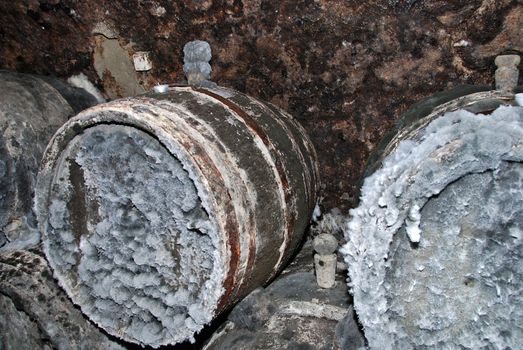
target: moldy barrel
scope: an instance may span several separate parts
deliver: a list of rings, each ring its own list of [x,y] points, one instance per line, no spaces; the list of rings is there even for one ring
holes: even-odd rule
[[[318,187],[318,172],[314,150],[303,129],[289,116],[276,108],[234,91],[222,88],[171,87],[168,91],[115,101],[88,109],[69,121],[57,132],[47,148],[39,177],[37,204],[39,226],[44,235],[44,250],[59,282],[84,313],[109,333],[130,341],[155,347],[189,340],[216,316],[255,288],[268,282],[287,261],[299,243],[315,206]]]
[[[342,250],[349,268],[350,288],[353,295],[355,308],[371,348],[380,349],[455,348],[517,348],[523,340],[523,332],[519,326],[523,320],[523,164],[523,108],[517,105],[513,94],[482,87],[461,87],[453,91],[438,94],[417,105],[400,121],[398,130],[381,145],[369,165],[369,175],[362,186],[360,206],[351,211],[345,234],[347,243]]]

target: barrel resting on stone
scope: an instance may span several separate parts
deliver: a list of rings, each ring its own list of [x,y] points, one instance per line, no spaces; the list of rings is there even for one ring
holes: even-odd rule
[[[39,226],[44,236],[44,250],[56,277],[71,298],[89,318],[109,333],[129,341],[155,347],[189,340],[216,316],[254,289],[271,280],[289,258],[299,243],[315,206],[318,187],[318,173],[314,150],[302,127],[287,114],[273,107],[231,90],[220,88],[171,87],[167,92],[116,101],[88,109],[69,121],[53,138],[46,151],[38,182],[37,207]]]

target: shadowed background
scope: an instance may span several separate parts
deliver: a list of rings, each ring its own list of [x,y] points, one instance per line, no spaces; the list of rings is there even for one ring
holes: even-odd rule
[[[377,1],[324,0],[310,1],[285,0],[219,1],[204,0],[180,1],[40,0],[0,0],[0,68],[29,73],[50,74],[65,78],[82,72],[110,98],[132,95],[150,89],[157,83],[172,83],[183,81],[183,44],[196,39],[209,41],[213,51],[212,81],[273,103],[292,114],[307,130],[318,152],[323,183],[323,211],[337,207],[345,211],[357,202],[359,183],[367,158],[380,139],[413,103],[426,96],[462,84],[489,84],[493,82],[494,56],[504,53],[523,54],[523,4],[519,0]],[[131,55],[138,51],[149,51],[154,67],[146,72],[134,72]]]

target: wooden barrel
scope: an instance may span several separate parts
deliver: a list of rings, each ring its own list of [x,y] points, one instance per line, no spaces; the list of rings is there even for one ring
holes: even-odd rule
[[[16,73],[0,70],[0,250],[37,243],[39,239],[34,215],[32,211],[34,188],[36,181],[36,175],[44,149],[54,133],[68,118],[85,107],[95,104],[95,99],[83,90],[71,87],[55,78]]]
[[[318,187],[318,173],[314,150],[302,127],[289,116],[276,108],[234,91],[222,88],[171,87],[166,93],[155,93],[96,106],[81,113],[63,126],[56,134],[46,150],[38,182],[37,205],[39,226],[44,236],[44,250],[59,282],[84,313],[109,333],[131,342],[155,346],[178,343],[191,338],[216,316],[255,288],[268,282],[287,261],[299,243],[315,206]]]
[[[511,95],[497,91],[477,91],[472,94],[470,88],[461,88],[449,93],[439,95],[415,107],[402,121],[396,134],[386,140],[369,166],[371,170],[362,187],[360,205],[351,211],[345,234],[347,244],[341,249],[349,268],[349,286],[354,298],[354,304],[370,347],[374,349],[465,348],[518,348],[523,341],[523,285],[523,108],[517,105]]]

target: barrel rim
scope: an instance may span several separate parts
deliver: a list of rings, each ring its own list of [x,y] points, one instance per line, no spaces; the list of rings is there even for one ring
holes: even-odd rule
[[[193,127],[195,134],[205,137],[206,143],[213,142],[218,134],[213,131],[216,119],[201,121],[197,118],[198,112],[191,104],[184,105],[182,100],[170,99],[170,94],[183,91],[197,95],[210,95],[206,91],[224,93],[223,97],[245,111],[250,118],[257,116],[260,111],[255,112],[242,103],[243,99],[233,100],[237,96],[246,96],[252,103],[256,102],[266,108],[260,112],[280,118],[284,125],[295,131],[288,136],[289,140],[296,142],[302,158],[307,158],[307,163],[301,162],[304,170],[310,173],[307,179],[308,196],[300,195],[301,206],[306,210],[299,214],[300,222],[292,231],[304,229],[309,222],[319,188],[318,180],[319,176],[316,152],[312,143],[306,134],[302,126],[286,113],[278,109],[279,114],[269,107],[274,107],[235,90],[220,87],[214,88],[197,89],[191,86],[174,86],[165,93],[149,93],[136,97],[113,101],[84,111],[61,128],[47,148],[41,171],[41,177],[50,176],[56,167],[56,159],[70,140],[87,128],[103,123],[127,125],[142,130],[157,139],[165,148],[185,165],[189,162],[201,171],[196,175],[190,177],[196,186],[209,177],[209,172],[201,169],[202,163],[192,162],[193,152],[187,153],[187,144],[178,147],[188,157],[184,158],[174,153],[166,144],[155,129],[157,127],[165,132],[169,140],[178,140],[176,135],[184,131],[172,124],[169,114],[181,112],[176,118],[187,118],[188,127]],[[240,184],[241,175],[228,175],[224,172],[224,192],[233,203],[233,209],[229,212],[223,204],[225,200],[214,198],[214,207],[205,206],[211,217],[222,215],[221,220],[225,217],[229,221],[216,223],[222,239],[223,260],[225,273],[222,286],[225,290],[218,298],[218,305],[215,309],[215,315],[231,307],[233,303],[259,285],[249,282],[256,279],[245,273],[248,262],[245,258],[248,254],[238,252],[246,250],[245,241],[250,232],[245,232],[242,227],[250,229],[249,225],[241,222],[249,219],[250,209],[246,208],[237,211],[236,206],[244,202],[244,196],[235,194],[238,190],[229,190],[230,184]],[[117,121],[111,113],[118,112],[129,113],[151,113],[150,119],[154,119],[153,131],[145,127],[138,127],[134,119],[128,116]],[[217,147],[209,151],[216,166],[236,164],[233,157],[218,154],[222,150]],[[205,184],[209,197],[215,193],[214,183],[210,180]],[[227,102],[222,107],[220,101],[208,96],[214,104],[218,104],[222,108],[234,111]],[[39,206],[47,205],[43,194]],[[225,149],[231,149],[231,144],[224,141]],[[161,114],[162,125],[158,126],[158,114]],[[301,241],[302,235],[298,233],[294,239]],[[41,180],[44,193],[46,180]],[[293,254],[289,249],[285,260]],[[236,212],[230,221],[231,212]],[[262,142],[256,139],[254,145]],[[203,200],[199,188],[198,195]],[[294,184],[289,191],[298,186]],[[239,125],[248,124],[247,120]],[[240,193],[245,186],[241,185]],[[202,146],[206,151],[208,146]],[[258,254],[262,257],[268,254]],[[280,269],[280,265],[273,268]],[[279,157],[285,157],[283,153]]]
[[[401,140],[408,139],[414,135],[420,130],[426,127],[432,121],[443,114],[461,109],[469,111],[478,114],[488,114],[500,105],[505,104],[509,104],[513,100],[513,96],[507,96],[506,93],[496,90],[491,90],[487,91],[482,91],[462,96],[445,103],[439,105],[434,108],[431,113],[425,116],[406,127],[401,129],[389,143],[383,154],[388,155],[397,149],[398,145]],[[489,105],[488,107],[479,104],[488,101],[498,105],[494,107]]]
[[[369,176],[381,167],[383,157],[394,151],[401,140],[414,134],[422,128],[427,126],[433,120],[444,113],[453,111],[464,108],[475,113],[490,113],[496,103],[510,105],[514,104],[514,96],[509,95],[501,91],[495,90],[489,85],[460,85],[448,91],[443,91],[427,97],[416,103],[407,110],[400,118],[392,129],[385,134],[371,152],[366,163],[363,175],[358,187],[361,187],[363,179]],[[482,110],[481,103],[485,98],[493,103]],[[523,91],[523,86],[516,88],[516,92]]]
[[[87,109],[65,123],[55,134],[46,148],[37,180],[37,190],[35,194],[35,205],[39,229],[42,233],[43,247],[47,260],[52,268],[54,277],[73,301],[84,311],[83,305],[77,303],[74,290],[67,287],[62,275],[52,261],[47,243],[48,231],[48,218],[52,184],[53,184],[62,160],[63,152],[72,140],[82,134],[84,130],[104,124],[116,124],[132,127],[146,133],[157,140],[165,150],[180,161],[196,188],[199,199],[207,212],[212,225],[216,228],[215,234],[211,235],[218,259],[213,258],[213,270],[208,280],[214,280],[214,287],[200,290],[199,294],[200,304],[208,311],[209,323],[220,311],[218,302],[225,292],[226,279],[231,273],[225,267],[229,267],[225,262],[229,260],[230,250],[236,245],[234,241],[229,242],[230,247],[226,247],[228,242],[217,233],[225,230],[220,228],[220,221],[216,217],[220,215],[226,215],[217,203],[217,199],[207,181],[202,181],[201,170],[177,139],[168,137],[168,133],[160,126],[156,126],[148,120],[136,116],[124,105],[129,99],[123,99]],[[134,338],[125,333],[109,329],[108,332],[127,341],[135,343],[142,343],[139,339]],[[164,345],[177,343],[191,338],[195,332],[189,332],[176,339],[162,339]],[[110,112],[112,119],[103,116]],[[139,101],[146,103],[148,101],[143,99]],[[89,314],[85,314],[93,321]],[[201,325],[200,330],[205,325]]]

